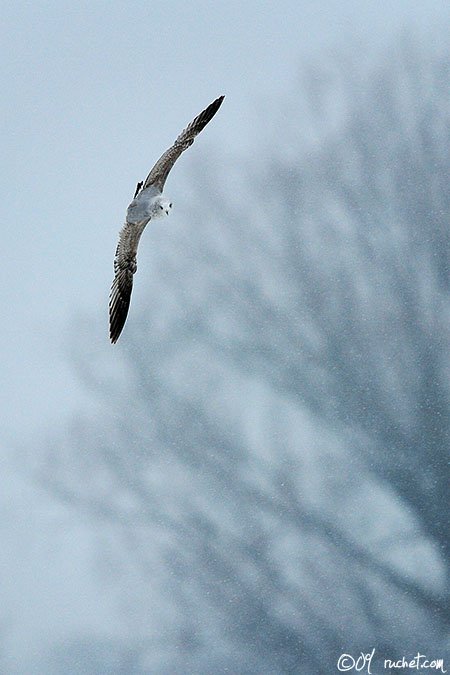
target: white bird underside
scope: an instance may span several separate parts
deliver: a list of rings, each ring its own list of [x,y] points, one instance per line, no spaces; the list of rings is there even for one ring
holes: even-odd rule
[[[214,116],[222,103],[224,96],[220,96],[204,110],[182,131],[173,144],[157,161],[143,183],[138,183],[135,195],[127,210],[126,220],[120,232],[114,263],[115,277],[112,284],[109,303],[110,331],[110,339],[112,343],[116,343],[123,329],[127,316],[130,303],[133,280],[133,276],[137,269],[137,251],[140,238],[146,226],[150,220],[168,213],[172,205],[161,197],[168,174],[179,156],[193,143],[195,138]]]

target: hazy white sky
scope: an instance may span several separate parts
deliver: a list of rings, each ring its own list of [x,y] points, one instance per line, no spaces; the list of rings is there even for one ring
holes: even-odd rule
[[[301,62],[319,57],[326,50],[358,41],[361,49],[389,42],[402,27],[445,34],[450,24],[449,0],[280,0],[276,2],[181,0],[119,2],[3,1],[0,20],[2,137],[1,208],[2,245],[0,310],[1,394],[2,426],[0,430],[0,445],[6,453],[13,441],[44,435],[50,423],[61,427],[74,409],[87,404],[74,371],[68,365],[71,330],[84,330],[77,317],[101,316],[95,347],[108,353],[113,349],[108,340],[107,307],[116,237],[137,180],[141,179],[186,123],[220,93],[226,94],[225,104],[190,152],[183,156],[166,185],[175,207],[171,220],[184,218],[176,202],[185,200],[186,178],[193,155],[218,149],[226,155],[254,152],[263,134],[260,103],[290,88]],[[23,644],[30,644],[28,631],[54,631],[68,610],[90,612],[79,585],[62,582],[81,572],[82,539],[74,533],[64,554],[52,553],[55,568],[47,568],[48,551],[30,551],[34,561],[29,566],[31,532],[43,532],[47,516],[29,517],[39,498],[19,496],[20,484],[11,483],[1,493],[12,509],[6,520],[8,536],[2,538],[5,561],[0,558],[0,572],[7,577],[13,564],[16,569],[10,589],[3,589],[17,626]],[[94,620],[103,626],[104,617],[98,604]],[[54,545],[46,536],[39,536],[39,546]],[[9,536],[28,550],[16,550]]]
[[[450,24],[449,0],[301,0],[265,2],[154,1],[150,2],[69,2],[59,1],[3,3],[1,23],[2,156],[2,290],[1,297],[2,409],[5,421],[0,443],[30,430],[34,433],[51,420],[60,421],[83,399],[79,384],[67,364],[71,330],[76,328],[75,315],[102,314],[105,329],[95,337],[105,350],[110,350],[107,333],[107,303],[116,237],[134,186],[188,120],[221,92],[227,96],[221,111],[194,148],[201,153],[218,146],[228,153],[254,150],[260,131],[259,103],[289,88],[302,61],[321,55],[325,49],[359,40],[361,45],[388,42],[403,25],[422,30]],[[186,184],[183,180],[194,150],[179,163],[167,186],[175,205]],[[182,212],[175,210],[171,218],[183,218]]]

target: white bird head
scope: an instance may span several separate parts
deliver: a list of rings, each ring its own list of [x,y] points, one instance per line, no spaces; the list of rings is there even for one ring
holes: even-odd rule
[[[160,198],[162,199],[158,199],[155,205],[155,213],[154,217],[159,217],[169,215],[173,205],[171,201],[165,198]]]

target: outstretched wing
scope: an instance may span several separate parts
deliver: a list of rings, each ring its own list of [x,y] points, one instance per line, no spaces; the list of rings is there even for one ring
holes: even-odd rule
[[[115,277],[112,284],[109,303],[110,337],[112,343],[116,343],[123,329],[128,313],[133,283],[133,276],[137,269],[137,248],[142,233],[150,218],[136,222],[132,222],[128,211],[128,219],[125,223],[120,233],[114,263]],[[225,96],[220,96],[196,117],[182,132],[171,147],[160,158],[151,170],[143,184],[138,182],[135,194],[135,200],[142,190],[152,187],[152,195],[162,193],[166,179],[173,165],[183,151],[187,149],[193,142],[195,138],[217,112]]]
[[[133,276],[137,269],[137,250],[139,241],[143,231],[149,220],[149,218],[138,223],[125,223],[120,232],[114,263],[115,277],[112,284],[109,302],[110,339],[113,344],[117,342],[125,323],[129,308],[133,283]]]
[[[214,116],[222,103],[224,96],[220,96],[214,101],[193,120],[181,133],[177,138],[174,143],[160,158],[153,167],[144,182],[143,189],[147,188],[152,185],[162,192],[168,175],[175,162],[182,153],[185,150],[193,143],[195,138],[198,134]]]

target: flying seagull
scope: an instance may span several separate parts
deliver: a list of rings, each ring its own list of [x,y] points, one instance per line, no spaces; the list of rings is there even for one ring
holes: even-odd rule
[[[116,343],[125,324],[129,307],[133,282],[133,276],[137,269],[137,250],[139,241],[143,231],[150,220],[170,214],[173,203],[162,195],[167,176],[178,158],[193,142],[195,138],[214,116],[222,103],[224,96],[220,96],[196,117],[188,125],[177,138],[174,143],[158,160],[144,181],[138,183],[134,197],[127,210],[126,220],[120,232],[114,263],[115,277],[112,284],[109,303],[110,333],[110,339],[112,343]]]

